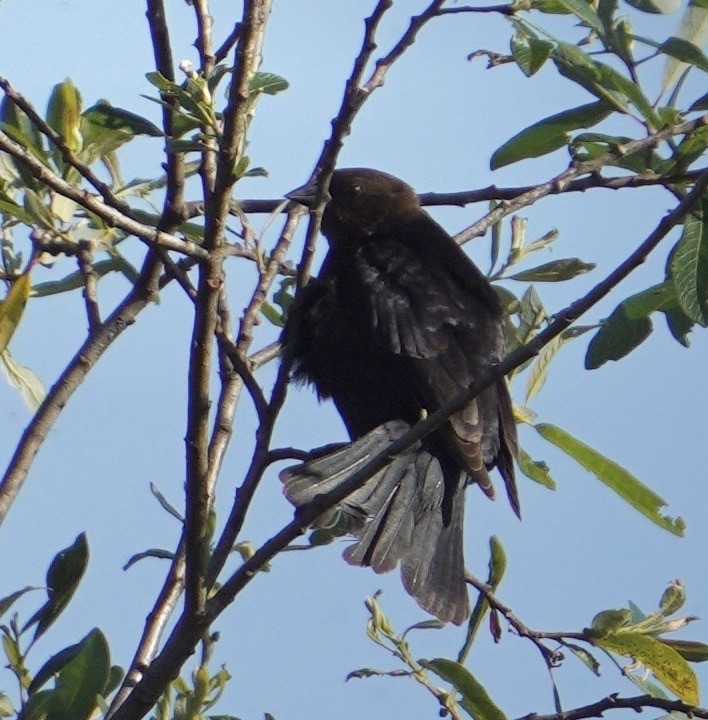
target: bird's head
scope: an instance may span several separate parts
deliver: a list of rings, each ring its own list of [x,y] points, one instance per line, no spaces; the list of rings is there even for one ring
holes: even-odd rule
[[[383,172],[367,168],[348,168],[336,170],[333,175],[329,187],[330,198],[325,209],[322,221],[322,232],[333,243],[354,242],[363,237],[370,237],[382,231],[391,231],[420,212],[420,206],[415,190],[399,179]],[[289,193],[286,197],[311,207],[315,194],[306,187]]]

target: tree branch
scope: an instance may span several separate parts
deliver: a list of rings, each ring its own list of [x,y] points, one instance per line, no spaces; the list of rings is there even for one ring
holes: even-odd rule
[[[680,701],[654,697],[647,695],[623,698],[613,694],[595,703],[567,711],[545,715],[533,713],[521,717],[516,720],[582,720],[586,718],[593,718],[602,717],[604,713],[610,710],[625,709],[630,709],[640,712],[645,708],[656,708],[671,712],[683,713],[689,717],[708,719],[708,709],[690,706]]]

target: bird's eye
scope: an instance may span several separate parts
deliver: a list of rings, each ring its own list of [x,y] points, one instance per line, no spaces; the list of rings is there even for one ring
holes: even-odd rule
[[[361,193],[362,189],[361,185],[354,185],[353,187],[353,191],[355,195],[357,195]]]

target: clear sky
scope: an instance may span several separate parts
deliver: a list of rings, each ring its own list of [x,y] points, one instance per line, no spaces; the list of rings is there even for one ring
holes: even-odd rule
[[[521,443],[534,457],[548,461],[559,488],[554,494],[521,477],[523,522],[519,523],[504,502],[490,503],[473,489],[468,493],[466,559],[471,571],[486,576],[488,536],[496,533],[509,553],[509,570],[498,594],[532,629],[581,630],[597,611],[633,602],[650,613],[670,579],[681,578],[688,590],[687,614],[708,617],[706,440],[706,334],[698,328],[688,351],[673,341],[660,317],[651,338],[627,358],[592,372],[583,370],[585,337],[563,349],[534,408],[540,421],[556,423],[626,467],[669,502],[668,514],[686,519],[688,535],[681,540],[657,528],[528,428],[521,428]],[[167,564],[148,559],[125,573],[120,569],[129,556],[148,548],[172,548],[180,529],[149,496],[151,481],[177,506],[182,502],[187,357],[191,327],[189,302],[172,286],[108,352],[70,402],[46,443],[0,536],[0,597],[26,585],[41,585],[50,558],[86,530],[92,550],[90,568],[69,610],[32,651],[32,668],[97,625],[109,637],[114,662],[127,666]],[[362,667],[393,668],[392,661],[366,638],[363,598],[382,587],[381,606],[399,630],[425,617],[401,587],[396,572],[384,577],[345,565],[339,544],[305,553],[286,553],[253,582],[214,626],[221,634],[214,665],[225,662],[234,678],[217,711],[253,720],[268,711],[280,720],[434,717],[435,701],[404,679],[343,680],[349,671]],[[467,62],[467,54],[480,48],[506,52],[509,26],[499,15],[445,17],[430,25],[358,116],[340,158],[340,166],[371,166],[397,174],[423,193],[533,183],[559,173],[568,162],[564,152],[492,173],[487,162],[492,151],[517,131],[553,113],[591,100],[586,93],[546,69],[529,81],[512,64],[488,72],[482,60]],[[307,179],[335,115],[373,1],[275,0],[262,68],[288,78],[289,91],[260,101],[247,148],[253,164],[267,167],[270,177],[245,181],[236,189],[240,197],[278,197]],[[0,5],[0,73],[43,111],[51,86],[71,76],[89,106],[101,97],[159,122],[159,107],[140,96],[155,93],[143,76],[153,68],[143,4],[135,0],[35,0],[31,3],[7,0]],[[599,191],[549,200],[524,211],[531,239],[557,227],[561,237],[550,251],[528,265],[572,255],[597,264],[596,270],[568,284],[538,287],[549,311],[557,311],[602,278],[644,238],[675,201],[666,191]],[[509,717],[552,710],[552,695],[542,660],[530,644],[507,633],[496,647],[484,631],[468,663]],[[79,292],[30,302],[26,317],[11,347],[15,358],[34,369],[49,388],[84,336],[87,321]],[[345,438],[337,413],[304,390],[292,393],[277,428],[276,444],[308,448]],[[597,700],[608,692],[636,693],[606,659],[600,680],[568,657],[556,676],[565,708]],[[244,535],[258,545],[293,517],[273,468],[260,489]],[[218,508],[224,515],[250,456],[254,420],[246,397],[219,488]],[[624,297],[662,280],[666,252],[677,236],[675,232],[645,264],[582,322],[598,322]],[[0,463],[4,467],[30,415],[15,392],[0,381]],[[138,140],[121,155],[124,178],[155,175],[162,161],[160,139]],[[168,3],[176,58],[197,61],[191,11],[184,2]],[[414,656],[455,655],[465,631],[448,628],[411,635]],[[423,2],[397,2],[382,26],[378,44],[384,54]],[[486,207],[435,209],[434,216],[453,233],[472,223]],[[212,2],[217,43],[232,29],[238,2]],[[680,16],[658,18],[634,15],[642,34],[669,35]],[[110,277],[99,285],[104,314],[127,289],[124,279]],[[32,280],[39,283],[75,271],[66,260],[52,270],[38,269]],[[481,238],[466,247],[484,270],[488,264],[489,242]],[[232,265],[229,292],[235,306],[243,286]],[[25,620],[44,598],[39,593],[18,606]],[[137,264],[144,248],[129,239],[124,253]],[[705,619],[683,635],[706,640]],[[265,323],[258,329],[263,345],[276,332]],[[0,689],[12,690],[10,674],[0,670]],[[266,243],[277,237],[277,221],[266,231]],[[569,20],[548,21],[560,33]],[[272,368],[258,375],[269,387]],[[706,686],[706,666],[694,666]],[[523,385],[512,392],[522,402]]]

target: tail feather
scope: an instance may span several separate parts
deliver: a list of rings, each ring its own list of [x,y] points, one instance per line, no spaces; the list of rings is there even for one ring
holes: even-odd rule
[[[347,519],[346,528],[357,540],[343,552],[349,564],[371,566],[377,574],[391,570],[400,562],[404,587],[422,608],[443,620],[461,624],[469,614],[469,603],[464,577],[464,563],[462,550],[465,476],[458,470],[446,472],[436,458],[418,442],[398,456],[340,504],[339,509]],[[368,460],[406,432],[410,426],[400,421],[391,421],[380,426],[366,435],[345,446],[331,446],[316,451],[302,464],[285,469],[281,474],[286,497],[297,507],[316,502],[318,496],[335,488]]]

